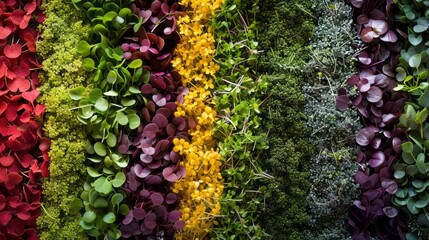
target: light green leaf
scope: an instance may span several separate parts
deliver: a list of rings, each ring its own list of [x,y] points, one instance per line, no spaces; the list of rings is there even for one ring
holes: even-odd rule
[[[86,58],[82,60],[82,68],[87,71],[92,71],[95,67],[95,63],[93,59],[89,58]]]
[[[118,93],[112,89],[113,90],[111,90],[107,92],[102,93],[106,96],[111,96],[115,97],[118,96]]]
[[[113,190],[111,182],[106,179],[105,177],[99,177],[94,183],[94,187],[96,191],[107,195],[108,194]]]
[[[117,172],[113,181],[112,180],[112,185],[117,188],[121,187],[125,182],[126,181],[126,177],[124,173],[120,172]]]
[[[92,46],[85,41],[83,40],[79,42],[77,46],[77,51],[82,57],[86,57],[86,56],[90,55],[91,49]]]
[[[88,223],[90,223],[94,221],[96,217],[96,213],[92,211],[86,211],[83,216],[83,220]]]
[[[418,68],[420,65],[422,56],[421,58],[421,54],[417,54],[415,55],[414,55],[410,58],[409,63],[410,67]]]
[[[117,112],[116,117],[118,121],[119,124],[123,126],[127,125],[128,123],[128,119],[123,112]]]
[[[134,114],[131,114],[127,116],[128,118],[129,125],[130,129],[134,129],[138,128],[138,127],[140,124],[140,119],[138,115]]]
[[[106,223],[110,224],[115,222],[116,218],[115,214],[111,212],[107,213],[105,216],[104,214],[103,221]]]
[[[98,172],[98,170],[92,167],[87,167],[87,171],[90,176],[94,178],[96,178],[100,176],[102,176],[102,174]]]
[[[117,193],[113,195],[111,199],[111,201],[113,205],[118,205],[123,201],[124,197],[122,194],[118,193]]]
[[[106,99],[102,98],[100,98],[95,102],[94,106],[96,109],[102,112],[104,112],[108,109],[109,105],[109,103]]]
[[[128,66],[129,68],[134,69],[139,68],[141,67],[143,62],[142,61],[141,59],[136,59],[132,61]]]
[[[107,152],[107,148],[106,147],[103,143],[99,142],[98,142],[94,144],[94,149],[96,153],[100,156],[106,156]]]
[[[85,94],[86,88],[82,86],[80,86],[75,88],[74,88],[69,91],[69,95],[71,99],[75,100],[79,100],[82,99],[84,92]]]
[[[116,71],[112,70],[110,70],[107,76],[107,82],[111,84],[114,84],[115,83],[117,79],[117,75]]]
[[[89,94],[88,99],[89,97],[89,99],[92,103],[96,103],[102,96],[102,94],[103,94],[101,90],[97,88],[94,88]]]

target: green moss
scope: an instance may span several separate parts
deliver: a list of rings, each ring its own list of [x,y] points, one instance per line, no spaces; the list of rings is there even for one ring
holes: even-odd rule
[[[38,51],[43,60],[43,71],[40,76],[42,85],[41,89],[42,95],[40,102],[46,105],[46,109],[44,130],[47,137],[51,139],[50,162],[50,177],[43,182],[43,188],[44,198],[42,203],[44,211],[37,221],[40,238],[48,240],[57,239],[85,239],[78,223],[79,214],[71,210],[70,201],[79,195],[82,190],[82,183],[85,178],[84,153],[86,138],[82,128],[70,109],[76,105],[68,96],[68,89],[72,88],[85,82],[88,76],[81,69],[81,59],[76,52],[75,47],[80,40],[87,38],[89,29],[81,24],[81,14],[67,0],[53,0],[42,4],[47,17],[40,29],[43,33],[43,38],[38,43]]]
[[[309,218],[308,211],[307,196],[311,186],[310,178],[310,160],[315,147],[307,141],[311,132],[306,123],[306,117],[303,111],[306,101],[302,91],[302,87],[306,77],[304,69],[308,60],[309,43],[314,27],[315,16],[309,10],[314,1],[272,1],[262,0],[260,4],[261,13],[258,18],[260,25],[258,36],[258,40],[265,51],[261,57],[260,72],[265,73],[263,77],[268,83],[268,94],[266,103],[263,107],[264,127],[269,133],[269,150],[265,153],[266,158],[263,166],[265,171],[274,178],[264,181],[265,187],[265,202],[261,213],[263,217],[261,222],[273,239],[292,239],[296,240],[305,239],[302,230],[306,228]]]

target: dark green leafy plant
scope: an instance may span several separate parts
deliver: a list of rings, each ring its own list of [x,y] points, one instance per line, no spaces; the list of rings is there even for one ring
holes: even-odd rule
[[[260,12],[257,17],[259,25],[257,36],[257,40],[264,51],[260,59],[259,73],[265,73],[262,77],[268,84],[268,98],[261,108],[263,119],[263,129],[268,132],[269,150],[264,153],[263,168],[268,174],[273,175],[272,179],[264,181],[265,186],[262,191],[265,201],[262,205],[260,223],[274,239],[304,239],[304,234],[301,229],[305,229],[309,220],[307,198],[311,186],[309,169],[310,161],[314,148],[308,141],[310,133],[303,110],[305,105],[305,99],[301,90],[305,75],[301,71],[308,61],[308,43],[313,31],[315,18],[311,12],[310,7],[314,1],[264,1],[259,2]]]

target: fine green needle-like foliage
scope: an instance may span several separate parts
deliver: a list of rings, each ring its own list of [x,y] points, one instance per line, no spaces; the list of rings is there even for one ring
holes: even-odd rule
[[[311,186],[309,179],[310,175],[309,169],[311,156],[314,150],[313,146],[308,142],[310,131],[306,124],[306,117],[303,111],[306,102],[301,89],[305,79],[304,68],[308,59],[309,46],[307,46],[313,32],[315,17],[310,10],[313,1],[276,1],[261,0],[260,5],[258,41],[261,45],[260,49],[265,50],[260,63],[260,72],[264,73],[263,78],[267,80],[269,93],[266,102],[263,106],[264,126],[268,132],[269,149],[265,155],[264,164],[264,170],[274,177],[270,180],[266,181],[265,200],[261,214],[263,217],[261,222],[273,239],[292,239],[297,240],[304,239],[302,230],[306,225],[309,219],[308,206],[306,199]]]
[[[78,223],[79,214],[71,209],[71,201],[82,192],[82,183],[85,179],[84,152],[86,140],[85,133],[70,109],[75,107],[75,103],[68,96],[68,90],[86,82],[87,74],[81,68],[81,59],[77,53],[75,47],[80,40],[86,39],[89,29],[81,23],[82,16],[79,11],[74,8],[70,1],[62,0],[46,1],[42,6],[47,17],[41,28],[43,36],[38,45],[38,52],[43,60],[43,70],[40,77],[42,85],[41,89],[42,95],[40,100],[46,107],[44,131],[51,142],[51,149],[49,153],[50,161],[50,177],[43,182],[44,200],[42,204],[44,211],[38,221],[39,238],[48,240],[57,239],[85,239]]]

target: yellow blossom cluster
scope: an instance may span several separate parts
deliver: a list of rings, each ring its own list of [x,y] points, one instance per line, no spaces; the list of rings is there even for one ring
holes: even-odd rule
[[[172,190],[180,195],[181,200],[180,207],[182,218],[185,222],[185,228],[176,235],[176,239],[181,240],[195,239],[193,240],[203,240],[215,222],[215,218],[220,214],[220,199],[223,189],[223,180],[221,174],[221,159],[213,137],[213,124],[217,115],[214,108],[215,102],[212,97],[213,81],[219,66],[214,63],[213,58],[216,52],[212,30],[208,25],[210,19],[221,7],[224,0],[179,0],[180,3],[187,13],[178,20],[178,25],[181,37],[181,42],[177,47],[175,57],[172,62],[174,68],[181,74],[183,85],[189,87],[189,93],[185,95],[183,103],[178,106],[175,116],[179,116],[194,120],[196,124],[195,128],[190,129],[191,143],[179,138],[174,140],[174,150],[183,155],[184,159],[181,163],[186,169],[186,175],[174,184]]]

